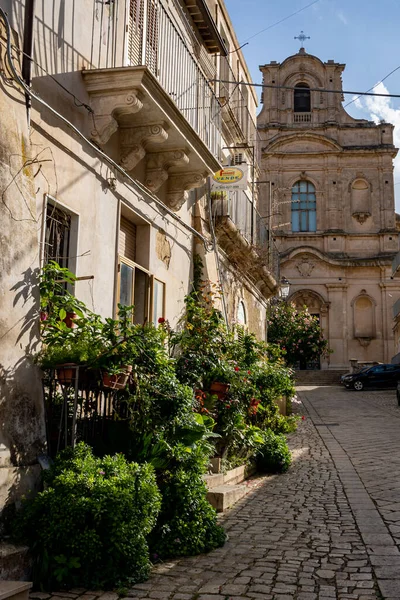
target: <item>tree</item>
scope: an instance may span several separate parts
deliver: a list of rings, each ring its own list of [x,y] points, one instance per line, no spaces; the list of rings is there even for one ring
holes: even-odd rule
[[[310,315],[306,306],[299,311],[293,303],[282,302],[270,306],[268,317],[268,341],[279,345],[286,353],[285,357],[287,364],[292,366],[299,362],[310,362],[325,356],[329,353],[328,342],[324,338],[320,325],[316,316]]]

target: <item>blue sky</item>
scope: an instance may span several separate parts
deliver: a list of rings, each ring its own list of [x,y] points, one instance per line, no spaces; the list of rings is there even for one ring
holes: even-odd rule
[[[318,0],[315,4],[292,17],[249,40],[243,51],[254,81],[260,84],[261,76],[258,66],[274,60],[279,62],[298,51],[301,43],[293,38],[302,31],[312,38],[304,43],[306,51],[317,56],[324,61],[331,59],[347,65],[343,75],[343,88],[352,91],[366,91],[380,81],[391,71],[400,65],[400,45],[399,38],[400,0]],[[245,43],[251,36],[310,4],[314,0],[225,0],[230,15],[240,44]],[[395,144],[400,148],[400,99],[373,99],[359,99],[345,109],[354,117],[378,121],[382,118],[396,125],[395,134]],[[400,94],[400,69],[377,88],[378,92]],[[400,157],[395,162],[395,182],[399,182],[395,189],[397,197],[396,206],[400,213]],[[353,97],[347,96],[344,105]]]

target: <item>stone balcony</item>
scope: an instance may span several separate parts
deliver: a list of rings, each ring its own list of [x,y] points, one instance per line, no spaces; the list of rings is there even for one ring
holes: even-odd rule
[[[226,253],[230,261],[247,276],[258,289],[261,294],[267,299],[276,294],[278,290],[278,284],[274,276],[273,260],[268,232],[260,220],[258,213],[249,201],[245,204],[238,198],[232,202],[228,198],[213,198],[213,214],[215,218],[215,230],[219,245]],[[245,207],[244,212],[235,210],[235,206]]]
[[[128,172],[133,170],[139,163],[144,164],[144,184],[154,193],[158,193],[161,187],[165,184],[164,202],[172,209],[178,211],[186,201],[188,190],[204,185],[207,176],[222,167],[210,149],[212,145],[200,137],[171,97],[166,92],[153,74],[144,66],[127,67],[90,70],[83,71],[83,79],[91,101],[91,106],[94,112],[94,125],[91,135],[92,140],[101,147],[105,146],[116,132],[119,131],[119,162]],[[203,118],[201,107],[197,107],[199,119]]]

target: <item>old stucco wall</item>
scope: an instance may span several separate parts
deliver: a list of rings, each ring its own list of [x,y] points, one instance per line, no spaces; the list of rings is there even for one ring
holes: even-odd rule
[[[0,371],[0,512],[7,505],[36,486],[39,472],[37,457],[44,447],[44,425],[42,391],[38,370],[33,364],[30,355],[38,349],[39,339],[37,279],[39,264],[37,237],[37,221],[34,190],[34,173],[39,166],[30,162],[31,157],[24,98],[12,87],[0,81],[0,115],[1,125],[0,152],[0,190],[1,194],[0,211]],[[3,56],[0,54],[0,65],[3,69]]]

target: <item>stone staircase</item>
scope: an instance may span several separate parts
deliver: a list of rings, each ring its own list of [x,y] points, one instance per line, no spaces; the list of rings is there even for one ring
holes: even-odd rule
[[[223,512],[230,507],[247,494],[250,490],[249,486],[244,481],[254,473],[255,469],[250,469],[244,465],[228,471],[226,474],[221,473],[204,476],[205,481],[208,488],[207,498],[211,505],[219,512]]]
[[[340,385],[340,376],[349,372],[349,370],[341,369],[333,369],[331,370],[299,370],[295,372],[295,381],[296,385],[325,386]]]

